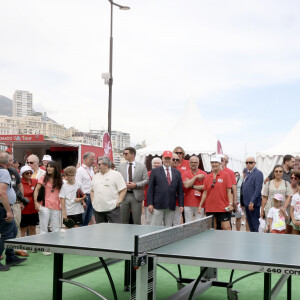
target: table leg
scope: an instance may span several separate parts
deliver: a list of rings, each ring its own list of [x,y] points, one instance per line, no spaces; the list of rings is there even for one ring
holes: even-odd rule
[[[292,298],[292,276],[289,276],[288,280],[287,281],[287,300],[291,300]]]
[[[58,279],[61,279],[63,276],[63,254],[54,253],[54,258],[53,277],[53,300],[62,300],[62,282]]]
[[[131,262],[129,260],[125,260],[124,273],[124,291],[130,291],[130,284],[131,268]]]
[[[264,300],[271,300],[271,274],[269,273],[264,273]]]

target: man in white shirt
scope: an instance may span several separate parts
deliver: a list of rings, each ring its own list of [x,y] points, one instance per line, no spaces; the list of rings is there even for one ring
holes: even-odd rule
[[[121,204],[126,194],[127,189],[125,181],[120,173],[111,169],[111,162],[109,158],[103,156],[98,159],[98,167],[100,172],[95,175],[92,181],[91,188],[91,198],[93,207],[95,211],[95,215],[96,223],[101,223],[105,222],[114,223],[121,223],[120,208]]]
[[[39,157],[33,154],[29,156],[28,157],[26,161],[26,165],[28,165],[33,169],[34,173],[33,172],[32,178],[34,178],[38,179],[44,175],[46,174],[46,170],[41,169],[39,166]]]
[[[83,156],[83,163],[77,170],[75,181],[81,183],[82,185],[82,191],[86,196],[85,200],[86,204],[86,209],[83,215],[83,221],[82,226],[87,226],[89,223],[92,217],[93,213],[93,207],[92,207],[90,194],[91,190],[91,183],[94,176],[93,166],[95,159],[95,153],[91,152],[86,152]]]

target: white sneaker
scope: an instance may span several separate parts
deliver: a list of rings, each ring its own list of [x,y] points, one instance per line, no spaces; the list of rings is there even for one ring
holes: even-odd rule
[[[51,252],[42,252],[43,255],[48,256],[52,254]]]

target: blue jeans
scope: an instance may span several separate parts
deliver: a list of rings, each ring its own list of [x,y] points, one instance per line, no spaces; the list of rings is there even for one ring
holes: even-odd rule
[[[5,221],[6,215],[6,211],[4,207],[0,207],[0,232],[1,236],[0,241],[0,256],[1,256],[4,250],[4,241],[8,239],[12,239],[16,237],[17,233],[17,228],[14,220],[10,221],[12,222],[7,222]],[[7,258],[14,256],[14,250],[12,249],[6,249],[5,252]]]
[[[84,213],[83,214],[83,221],[82,226],[87,226],[89,223],[92,217],[94,209],[93,211],[93,209],[91,201],[90,194],[86,194],[85,203],[86,201],[86,209]]]

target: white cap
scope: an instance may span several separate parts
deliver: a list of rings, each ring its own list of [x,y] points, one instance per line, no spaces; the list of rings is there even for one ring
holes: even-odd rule
[[[51,161],[52,159],[51,155],[44,155],[42,161],[46,160],[47,161]]]
[[[273,197],[273,199],[275,199],[279,201],[284,201],[283,195],[281,194],[275,194]]]
[[[22,176],[22,174],[28,171],[31,171],[33,174],[34,172],[30,166],[28,165],[26,165],[22,167],[20,171],[20,175]]]
[[[210,162],[217,162],[221,163],[221,157],[217,155],[213,155],[210,160]]]

